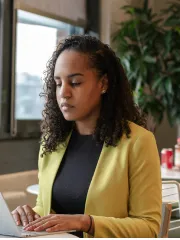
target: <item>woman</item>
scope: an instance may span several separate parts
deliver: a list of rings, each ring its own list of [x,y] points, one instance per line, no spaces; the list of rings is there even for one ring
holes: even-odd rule
[[[157,237],[159,230],[161,215],[161,189],[160,166],[157,148],[153,134],[145,129],[145,120],[134,103],[129,84],[119,60],[109,47],[93,37],[87,36],[73,36],[67,38],[59,44],[48,64],[45,79],[45,86],[43,95],[47,99],[43,113],[42,132],[42,140],[39,158],[39,183],[40,189],[36,205],[32,210],[29,206],[18,207],[12,212],[17,225],[23,224],[26,230],[40,231],[45,230],[49,232],[64,230],[77,230],[80,237],[84,231],[84,237],[92,236],[97,237]]]

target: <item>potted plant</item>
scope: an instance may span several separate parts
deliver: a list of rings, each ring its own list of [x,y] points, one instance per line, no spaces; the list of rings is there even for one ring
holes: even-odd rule
[[[169,79],[169,87],[170,91],[168,92],[171,94],[167,94],[167,102],[166,101],[167,110],[166,112],[170,123],[171,125],[178,124],[180,123],[180,2],[178,1],[172,1],[174,2],[168,4],[167,8],[165,8],[162,12],[162,16],[168,16],[165,21],[163,25],[163,26],[165,30],[165,38],[164,36],[165,44],[165,49],[163,57],[164,59],[164,66],[166,69],[164,76]]]
[[[166,112],[170,124],[173,125],[180,121],[180,39],[180,3],[175,2],[170,4],[162,13],[157,16],[148,5],[148,0],[144,0],[144,4],[143,7],[134,7],[130,5],[124,6],[123,8],[126,13],[130,15],[129,20],[120,23],[120,29],[114,34],[113,39],[116,51],[120,58],[133,89],[135,101],[149,117],[150,122],[149,129],[155,131],[156,128],[161,122]],[[164,22],[165,16],[168,16],[165,21]]]

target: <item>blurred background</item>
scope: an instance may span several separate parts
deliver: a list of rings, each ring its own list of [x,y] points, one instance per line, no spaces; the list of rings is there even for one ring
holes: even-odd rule
[[[60,39],[72,34],[87,34],[95,36],[112,47],[120,58],[130,81],[132,85],[135,101],[148,114],[148,125],[150,130],[154,132],[160,154],[162,148],[173,148],[180,134],[179,128],[180,117],[180,1],[160,0],[58,0],[0,0],[0,7],[0,190],[5,193],[11,207],[27,202],[33,205],[36,197],[27,191],[27,187],[37,183],[37,171],[40,131],[41,112],[43,108],[43,100],[39,97],[43,84],[43,73],[46,68],[46,64]]]
[[[48,61],[59,39],[71,34],[88,34],[96,36],[113,48],[120,57],[134,91],[135,100],[148,115],[149,127],[155,134],[159,151],[163,148],[174,148],[178,134],[178,128],[180,117],[180,81],[179,77],[180,69],[179,28],[180,24],[178,8],[178,1],[113,0],[37,0],[1,0],[0,11],[0,134],[0,149],[1,157],[0,174],[36,169],[40,134],[39,127],[44,100],[39,97],[43,84],[42,76]],[[169,2],[177,2],[177,6],[170,6]]]

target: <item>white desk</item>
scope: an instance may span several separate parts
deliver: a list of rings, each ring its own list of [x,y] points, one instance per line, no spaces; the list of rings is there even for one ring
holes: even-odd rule
[[[161,178],[164,180],[175,180],[180,182],[180,170],[174,169],[168,169],[161,167]]]
[[[61,234],[57,234],[47,235],[36,237],[39,238],[79,238],[76,236],[68,233],[65,233]]]
[[[33,235],[33,238],[79,238],[71,234],[67,233],[63,233],[62,234],[58,234],[46,235],[34,237]],[[0,235],[0,238],[14,238],[16,237],[8,236]]]
[[[33,184],[35,185],[28,186],[26,190],[27,192],[35,195],[38,195],[39,189],[39,188],[38,184]]]

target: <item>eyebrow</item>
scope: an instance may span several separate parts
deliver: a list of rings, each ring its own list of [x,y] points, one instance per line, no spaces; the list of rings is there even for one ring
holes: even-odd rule
[[[69,78],[71,78],[75,76],[85,76],[83,74],[79,73],[72,73],[74,74],[70,74],[66,77]],[[61,78],[58,76],[54,76],[55,81],[56,80],[60,80]]]

